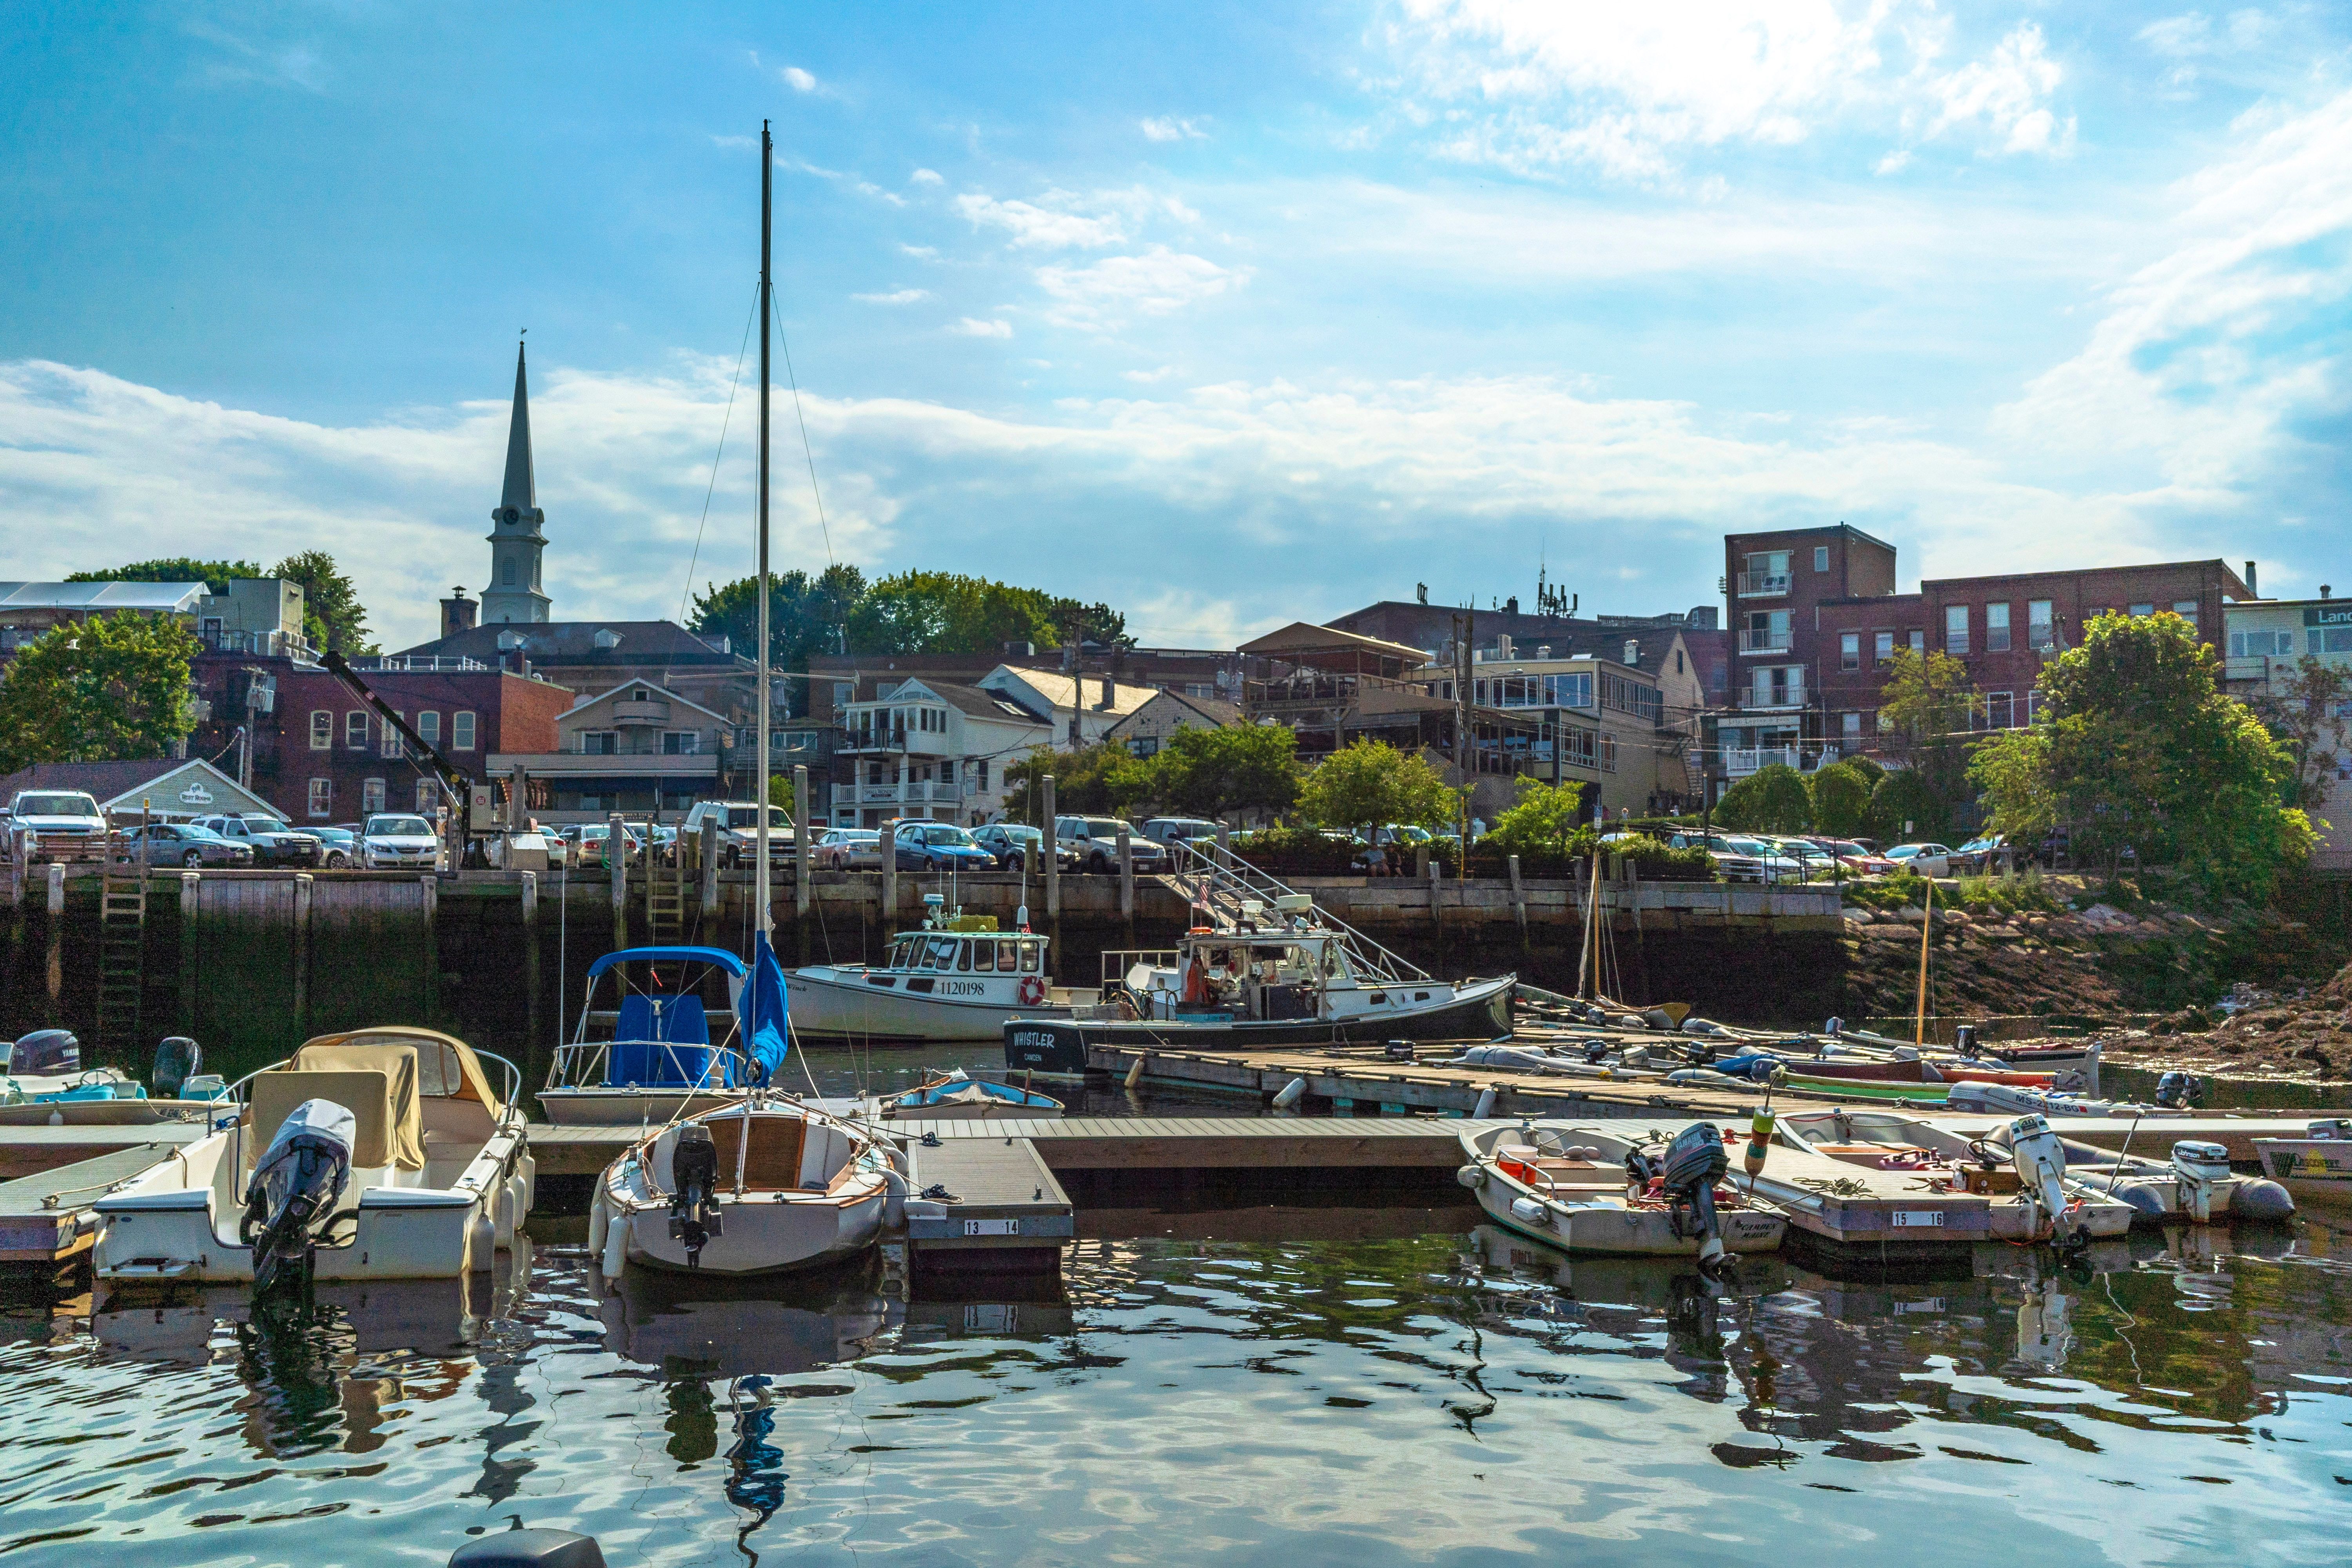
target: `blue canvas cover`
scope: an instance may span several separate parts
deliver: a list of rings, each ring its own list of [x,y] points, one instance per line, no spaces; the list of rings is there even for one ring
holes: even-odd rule
[[[609,1058],[608,1084],[638,1087],[739,1087],[735,1058],[728,1054],[715,1065],[704,1005],[697,995],[657,996],[640,994],[623,998]]]
[[[762,1085],[772,1084],[790,1051],[785,978],[763,931],[755,932],[747,1038],[753,1079]]]

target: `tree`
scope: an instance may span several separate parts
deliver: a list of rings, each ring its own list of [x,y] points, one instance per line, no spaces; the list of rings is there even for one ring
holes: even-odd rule
[[[1211,818],[1247,809],[1277,814],[1291,809],[1300,791],[1294,731],[1280,724],[1256,724],[1178,730],[1159,752],[1139,767],[1147,784],[1143,795],[1172,812]]]
[[[2286,744],[2296,766],[2285,804],[2313,810],[2326,803],[2352,729],[2352,668],[2331,667],[2306,654],[2284,676],[2273,674],[2271,686],[2255,697],[2250,706],[2274,737]]]
[[[339,570],[331,554],[314,549],[293,555],[278,563],[268,575],[295,581],[305,589],[304,634],[314,647],[335,649],[348,656],[377,653],[377,646],[368,634],[366,614],[349,578]]]
[[[966,654],[995,652],[1013,640],[1054,646],[1060,634],[1053,617],[1056,601],[1045,593],[951,573],[911,569],[874,583],[851,613],[848,632],[853,652],[878,654]]]
[[[1986,827],[2019,842],[2037,842],[2055,826],[2057,804],[2050,775],[2050,732],[2043,725],[1995,732],[1977,748],[1968,772],[1989,812]]]
[[[1572,781],[1555,785],[1524,775],[1517,781],[1517,799],[1499,814],[1486,840],[1506,854],[1559,858],[1569,855],[1570,843],[1585,826],[1581,804],[1586,786]]]
[[[1715,805],[1713,821],[1733,830],[1777,833],[1802,832],[1810,820],[1812,808],[1802,774],[1785,763],[1773,763],[1761,768],[1732,784]]]
[[[0,773],[37,763],[136,760],[162,756],[194,730],[189,663],[198,647],[194,637],[173,618],[125,613],[59,626],[22,647],[0,676]]]
[[[1418,752],[1403,752],[1383,742],[1364,738],[1326,758],[1307,775],[1299,797],[1299,809],[1308,821],[1328,826],[1371,829],[1390,824],[1443,826],[1454,821],[1460,805],[1460,793],[1446,784],[1441,772]]]
[[[1102,603],[1085,605],[1074,599],[1054,598],[1048,613],[1062,646],[1077,647],[1092,642],[1107,648],[1133,647],[1135,640],[1126,633],[1123,615]]]
[[[1888,769],[1872,792],[1867,820],[1874,835],[1885,844],[1911,841],[1937,841],[1948,836],[1949,805],[1928,780],[1915,769]]]
[[[172,583],[204,583],[211,594],[226,594],[233,577],[259,578],[265,574],[258,563],[247,561],[207,561],[186,557],[169,557],[129,563],[121,567],[73,573],[63,580],[70,582],[115,581]]]
[[[838,652],[849,617],[866,592],[864,575],[856,566],[835,563],[814,577],[798,568],[770,579],[770,656],[772,666],[787,671],[805,673],[811,655]],[[718,587],[706,583],[706,592],[695,598],[688,628],[700,635],[726,635],[731,647],[756,658],[758,639],[757,579],[746,577]],[[791,712],[803,716],[809,711],[807,682],[785,682]]]
[[[1905,647],[1893,654],[1890,675],[1881,693],[1881,732],[1911,770],[1920,773],[1939,799],[1949,802],[1963,795],[1970,733],[1986,707],[1962,660],[1939,652],[1919,653]]]
[[[1043,793],[1036,782],[1048,773],[1055,778],[1055,809],[1061,815],[1099,815],[1118,812],[1147,793],[1149,778],[1122,743],[1108,742],[1073,752],[1058,752],[1042,745],[1006,763],[1003,772],[1004,795],[1017,819],[1042,827]]]
[[[768,782],[768,804],[772,807],[779,808],[790,815],[795,812],[796,797],[793,778],[787,774],[772,773]]]
[[[1820,769],[1806,781],[1811,801],[1811,820],[1815,829],[1823,834],[1846,838],[1866,831],[1871,793],[1876,780],[1852,761],[1843,761]]]

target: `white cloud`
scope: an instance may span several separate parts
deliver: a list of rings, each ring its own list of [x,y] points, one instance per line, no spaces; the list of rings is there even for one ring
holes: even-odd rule
[[[1874,173],[1882,175],[1889,175],[1902,172],[1912,163],[1913,154],[1908,149],[1895,149],[1887,153],[1874,165]]]
[[[812,93],[817,90],[819,84],[816,78],[805,69],[796,67],[784,67],[780,72],[781,79],[794,90],[801,93]]]
[[[909,178],[912,184],[929,185],[939,185],[944,183],[942,176],[929,168],[925,167],[915,169]]]
[[[1138,255],[1114,256],[1081,268],[1048,266],[1036,270],[1037,283],[1059,303],[1049,314],[1063,324],[1095,327],[1115,325],[1129,313],[1165,314],[1193,302],[1242,287],[1251,276],[1251,268],[1226,269],[1202,258],[1156,245]]]
[[[1982,121],[2007,152],[2071,152],[2076,123],[2070,116],[2062,128],[2046,102],[2063,75],[2048,56],[2039,25],[2026,23],[2006,36],[1990,57],[1932,79],[1932,89],[1941,105],[1929,134],[1937,134],[1954,126]]]
[[[1171,117],[1145,118],[1139,121],[1139,128],[1148,140],[1157,142],[1172,142],[1189,140],[1205,140],[1208,134],[1194,119]]]
[[[929,290],[915,288],[907,288],[889,292],[866,293],[854,294],[851,298],[861,302],[895,306],[915,303],[932,298]]]
[[[950,333],[980,338],[1009,339],[1013,335],[1010,321],[1001,319],[980,319],[965,317],[951,324],[946,329]]]
[[[787,160],[779,155],[777,162],[779,166],[790,169],[853,189],[861,195],[898,206],[906,206],[905,198],[897,193],[886,189],[854,173],[829,169],[799,160]]]
[[[1139,384],[1152,384],[1166,380],[1173,374],[1173,366],[1162,365],[1153,370],[1129,370],[1120,373],[1122,379]]]
[[[954,205],[975,227],[989,226],[1007,230],[1015,245],[1045,248],[1097,248],[1121,242],[1127,236],[1127,226],[1118,213],[1101,212],[1090,215],[1075,209],[1079,199],[1066,192],[1053,191],[1041,197],[1039,205],[1019,200],[1001,201],[980,193],[957,196]]]
[[[938,250],[934,247],[908,245],[902,242],[898,247],[903,254],[919,259],[936,259],[939,254]]]

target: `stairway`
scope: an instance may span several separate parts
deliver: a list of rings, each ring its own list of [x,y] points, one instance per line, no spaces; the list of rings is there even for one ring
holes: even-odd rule
[[[1245,904],[1258,904],[1260,923],[1273,921],[1276,898],[1294,895],[1296,890],[1208,838],[1199,838],[1185,842],[1181,868],[1166,874],[1165,879],[1196,907],[1207,907],[1219,929],[1233,927],[1244,918]],[[1316,912],[1317,922],[1341,936],[1341,945],[1356,973],[1368,978],[1429,979],[1427,973],[1318,908]]]
[[[115,872],[110,866],[102,879],[100,939],[100,972],[97,1015],[99,1041],[102,1047],[139,1044],[143,981],[145,885],[143,871]]]

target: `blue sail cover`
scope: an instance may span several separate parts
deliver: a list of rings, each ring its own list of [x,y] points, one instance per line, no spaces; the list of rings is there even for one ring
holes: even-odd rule
[[[790,1052],[785,978],[763,931],[755,931],[749,1022],[747,1036],[751,1069],[756,1081],[764,1086],[772,1083]]]

